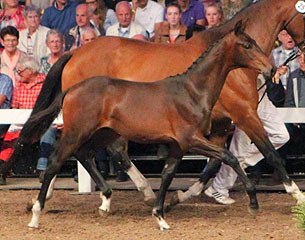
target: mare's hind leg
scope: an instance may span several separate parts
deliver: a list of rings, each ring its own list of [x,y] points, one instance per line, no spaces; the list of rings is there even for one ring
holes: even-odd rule
[[[60,170],[65,160],[76,150],[77,146],[75,142],[70,137],[62,136],[61,140],[56,144],[55,149],[51,155],[50,157],[51,161],[51,162],[47,169],[46,170],[43,183],[42,184],[41,189],[39,193],[38,198],[34,204],[32,208],[32,217],[31,221],[28,225],[29,227],[34,228],[38,228],[39,224],[39,219],[41,212],[41,211],[44,207],[46,197],[49,187],[51,181]]]
[[[176,142],[175,144],[171,144],[169,151],[168,158],[167,156],[166,160],[162,173],[161,183],[160,187],[155,206],[153,209],[152,213],[153,215],[156,219],[158,223],[160,230],[165,230],[170,228],[169,226],[164,219],[164,203],[166,195],[166,193],[168,189],[177,170],[178,166],[181,161],[183,155],[182,151]]]
[[[118,139],[112,144],[107,147],[107,151],[112,155],[113,155],[112,159],[118,163],[124,171],[125,171],[136,186],[138,190],[142,192],[144,196],[144,201],[147,205],[152,206],[154,205],[156,197],[149,183],[146,179],[133,164],[130,159],[127,152],[127,141],[123,138],[121,137]]]
[[[245,186],[246,188],[247,193],[250,199],[250,203],[249,207],[251,212],[255,212],[259,208],[258,203],[256,196],[256,192],[255,187],[251,181],[248,178],[245,173],[240,166],[238,161],[233,155],[233,154],[226,149],[221,147],[219,147],[213,144],[209,141],[208,140],[198,136],[194,136],[192,144],[192,150],[209,157],[213,157],[219,160],[221,160],[226,164],[232,167],[238,175]]]

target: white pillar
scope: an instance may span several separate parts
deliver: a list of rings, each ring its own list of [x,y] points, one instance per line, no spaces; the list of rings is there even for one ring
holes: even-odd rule
[[[89,174],[82,165],[78,162],[77,161],[78,175],[78,191],[81,193],[89,193],[95,191],[95,184],[93,180],[91,178]]]

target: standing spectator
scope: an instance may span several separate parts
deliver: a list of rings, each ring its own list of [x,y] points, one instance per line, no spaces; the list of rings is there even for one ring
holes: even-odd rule
[[[19,31],[25,28],[26,27],[25,22],[23,15],[23,12],[24,6],[20,5],[17,0],[5,0],[3,1],[4,5],[4,9],[0,11],[0,30],[5,27],[9,26],[13,26]]]
[[[305,60],[304,53],[301,53],[299,57],[298,56],[299,67],[290,73],[287,83],[287,87],[286,96],[285,100],[284,107],[300,107],[304,108],[305,106]]]
[[[156,33],[154,38],[154,42],[163,43],[171,43],[182,42],[186,40],[192,36],[191,32],[187,31],[187,27],[183,24],[181,22],[182,13],[180,5],[176,3],[171,3],[169,4],[168,4],[165,10],[165,17],[167,21],[165,21],[156,26]]]
[[[221,5],[218,3],[212,3],[208,5],[207,5],[205,9],[205,17],[207,21],[207,25],[206,28],[210,28],[218,26],[223,22],[223,16],[224,16]]]
[[[280,79],[282,83],[284,88],[286,89],[288,77],[289,77],[290,73],[294,72],[295,70],[299,68],[299,60],[295,59],[289,62],[286,66],[282,66],[286,59],[297,52],[298,48],[295,46],[295,42],[286,30],[282,30],[278,35],[278,39],[281,44],[282,45],[278,47],[274,49],[273,49],[271,54],[273,58],[276,67],[278,67],[278,72],[280,76]]]
[[[69,31],[65,36],[65,50],[68,50],[76,48],[80,46],[81,42],[80,36],[84,28],[89,27],[94,28],[98,37],[101,33],[95,28],[93,24],[90,23],[90,21],[89,8],[87,4],[81,4],[77,6],[76,11],[76,21],[77,25],[69,30]]]
[[[182,23],[186,25],[189,28],[194,28],[197,26],[195,25],[204,26],[206,25],[204,14],[204,8],[203,4],[199,1],[195,0],[178,0],[178,4],[179,4],[182,10]]]
[[[61,57],[64,52],[64,38],[62,34],[58,30],[52,29],[48,31],[46,38],[46,44],[50,52],[50,54],[41,58],[40,62],[41,66],[41,68],[40,72],[46,74],[47,74],[50,69],[55,62]]]
[[[117,36],[129,38],[132,38],[136,35],[142,35],[146,38],[148,38],[148,35],[146,31],[141,25],[134,22],[132,22],[132,9],[130,4],[126,1],[120,1],[116,6],[116,14],[118,21],[119,22],[111,26],[107,29],[106,35],[109,36]]]
[[[132,6],[135,12],[135,22],[143,26],[145,29],[149,34],[149,38],[153,37],[155,33],[155,25],[163,21],[164,13],[164,9],[162,5],[151,0],[138,0],[136,5]]]
[[[16,69],[20,76],[20,78],[16,84],[13,93],[12,108],[19,109],[32,109],[40,92],[43,83],[46,75],[39,73],[40,66],[34,59],[29,57],[25,57],[22,61],[17,64]],[[9,159],[13,152],[13,147],[15,142],[19,135],[20,131],[15,128],[10,131],[11,127],[6,134],[4,140],[2,147],[1,145],[0,159],[6,161]],[[1,183],[6,185],[5,176],[1,175]]]
[[[225,21],[230,19],[238,12],[242,9],[247,6],[251,3],[252,3],[252,0],[220,0],[223,8]]]
[[[76,22],[75,17],[77,3],[76,2],[72,2],[68,0],[54,0],[53,4],[45,10],[41,20],[41,25],[45,26],[51,29],[58,29],[64,34],[70,29],[75,26],[76,26]]]
[[[99,30],[101,35],[105,35],[105,33],[110,26],[115,24],[117,21],[116,15],[114,11],[106,6],[103,0],[86,0],[85,3],[88,4],[90,13],[91,13],[91,23]]]
[[[24,14],[27,28],[21,31],[20,32],[20,36],[19,40],[18,49],[26,53],[27,56],[34,57],[35,60],[39,62],[41,58],[49,53],[46,43],[45,39],[49,28],[40,25],[40,9],[34,5],[27,5],[24,10]]]
[[[0,59],[0,72],[5,74],[9,76],[13,81],[14,86],[18,75],[15,71],[15,68],[17,64],[25,55],[25,53],[17,49],[19,34],[18,30],[15,27],[11,26],[7,26],[0,31],[1,43],[4,47],[4,49],[2,52]]]

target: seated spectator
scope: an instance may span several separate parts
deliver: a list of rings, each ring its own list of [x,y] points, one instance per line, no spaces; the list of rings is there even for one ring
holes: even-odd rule
[[[46,43],[45,39],[49,28],[40,25],[40,9],[34,5],[27,5],[24,10],[24,14],[27,28],[21,31],[20,30],[20,35],[19,40],[18,49],[24,52],[29,56],[34,58],[35,60],[39,62],[41,58],[49,53]]]
[[[135,18],[134,18],[136,23],[142,25],[148,33],[149,35],[149,39],[153,37],[155,33],[155,26],[157,23],[161,23],[163,21],[164,13],[164,9],[162,5],[151,0],[138,0],[136,5],[132,6],[135,12]]]
[[[178,0],[178,4],[179,4],[182,10],[182,23],[188,27],[189,28],[194,28],[197,26],[195,25],[204,26],[206,25],[204,14],[204,8],[203,4],[199,1],[195,0]]]
[[[82,33],[81,36],[81,46],[86,44],[94,40],[98,37],[95,30],[94,29],[90,27],[85,27],[87,28],[84,28]]]
[[[31,109],[33,108],[40,91],[46,75],[39,73],[40,66],[34,59],[29,57],[25,57],[22,61],[17,64],[16,69],[21,78],[17,82],[13,92],[12,108],[19,109]],[[20,132],[20,127],[16,128],[11,126],[8,132],[5,134],[4,141],[1,147],[0,156],[0,160],[7,161],[13,153],[13,147],[15,142],[18,137]],[[6,183],[5,178],[6,176],[1,175],[1,183],[4,184]]]
[[[205,10],[207,6],[212,4],[217,3],[220,1],[218,0],[201,0],[202,3],[204,7]]]
[[[12,96],[13,92],[13,85],[12,81],[7,75],[0,73],[0,109],[10,109],[11,105]],[[9,124],[1,124],[0,127],[0,147],[1,147],[4,136],[7,131],[9,127]],[[1,161],[0,164],[1,166]]]
[[[48,31],[46,38],[46,44],[50,52],[50,54],[41,58],[40,62],[41,68],[40,72],[46,74],[47,74],[50,69],[55,62],[61,57],[64,52],[64,38],[62,34],[58,30],[52,29]]]
[[[4,7],[3,10],[0,10],[0,30],[8,26],[13,26],[19,31],[25,28],[26,27],[24,18],[23,13],[24,6],[20,5],[17,0],[3,0]]]
[[[118,21],[119,22],[111,26],[107,29],[106,36],[117,36],[129,38],[133,38],[136,35],[143,35],[143,37],[148,38],[148,34],[144,28],[140,25],[134,22],[132,22],[132,9],[130,4],[126,1],[120,1],[116,6],[116,14]]]
[[[205,17],[207,21],[207,24],[206,29],[218,26],[223,22],[223,16],[224,16],[222,8],[220,4],[218,3],[211,3],[207,5],[205,9]]]
[[[87,4],[81,4],[77,6],[76,13],[76,21],[77,25],[69,30],[69,31],[65,36],[65,50],[76,49],[74,48],[80,47],[81,41],[80,37],[82,32],[84,28],[89,27],[93,28],[96,32],[97,36],[100,36],[100,32],[95,28],[93,24],[90,23],[90,19],[89,8]]]
[[[247,6],[251,3],[252,3],[252,0],[220,0],[224,13],[224,20],[226,21],[232,18],[238,12],[242,9]]]
[[[53,1],[54,0],[26,0],[26,6],[30,5],[34,5],[43,10],[42,11],[42,12],[47,8],[51,6]]]
[[[171,3],[166,7],[165,12],[165,17],[167,21],[165,21],[161,23],[156,26],[156,31],[154,39],[154,42],[163,43],[171,43],[182,42],[186,40],[192,36],[191,32],[187,31],[187,27],[183,24],[181,22],[182,13],[180,5],[176,3]]]
[[[52,5],[46,9],[45,10],[42,16],[41,21],[41,25],[42,25],[51,29],[59,29],[62,34],[65,34],[70,29],[75,26],[76,26],[76,21],[75,16],[77,3],[67,0],[55,0]]]
[[[105,33],[110,26],[115,24],[117,21],[116,15],[114,11],[106,6],[103,0],[86,0],[85,3],[89,6],[91,22],[100,32],[101,35],[105,35]]]
[[[17,76],[19,75],[15,72],[15,68],[17,64],[26,54],[23,52],[17,49],[19,34],[18,30],[14,27],[12,26],[8,26],[0,30],[1,43],[4,47],[4,49],[1,54],[0,59],[0,72],[9,76],[12,80],[14,85],[15,85]]]

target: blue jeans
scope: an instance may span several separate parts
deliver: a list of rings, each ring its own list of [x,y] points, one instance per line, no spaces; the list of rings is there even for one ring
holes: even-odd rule
[[[36,169],[41,170],[46,170],[48,163],[48,159],[51,154],[53,150],[53,145],[55,144],[56,140],[57,133],[58,129],[54,127],[51,126],[40,139],[40,157],[38,160]]]

